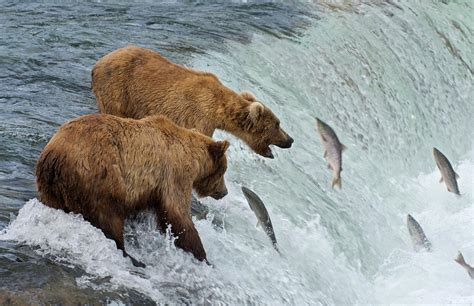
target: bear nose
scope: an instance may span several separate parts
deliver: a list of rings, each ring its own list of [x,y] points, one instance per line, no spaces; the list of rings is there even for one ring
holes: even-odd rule
[[[227,188],[226,190],[219,192],[214,193],[211,197],[217,200],[221,199],[228,194]]]
[[[291,147],[293,142],[294,142],[294,139],[291,137],[289,135],[286,141],[283,141],[279,143],[275,144],[276,145],[281,148],[289,148]]]

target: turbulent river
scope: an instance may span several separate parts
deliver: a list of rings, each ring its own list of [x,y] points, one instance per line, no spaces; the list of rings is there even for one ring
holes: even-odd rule
[[[70,3],[66,5],[1,2],[0,21],[0,304],[8,296],[30,303],[41,301],[83,302],[90,301],[143,304],[172,303],[334,305],[364,303],[474,303],[473,284],[466,272],[452,260],[460,249],[468,263],[474,264],[474,150],[473,143],[474,9],[471,1],[391,1],[337,1],[315,4],[242,3],[224,4],[157,3],[132,4]],[[206,220],[194,220],[213,268],[194,260],[192,256],[175,248],[168,237],[158,234],[149,216],[127,229],[126,249],[148,265],[145,269],[135,268],[100,231],[78,216],[47,208],[36,199],[34,168],[38,155],[59,125],[82,114],[98,112],[90,88],[90,71],[96,60],[106,53],[130,43],[154,49],[178,63],[217,74],[224,84],[237,91],[249,90],[273,110],[295,142],[290,150],[275,148],[273,161],[259,157],[238,139],[219,131],[213,138],[231,140],[226,177],[229,195],[221,200],[201,199],[211,212]],[[342,190],[330,188],[331,173],[323,156],[323,149],[315,128],[315,116],[331,125],[347,148],[343,155]],[[282,255],[275,252],[239,189],[243,184],[259,194],[269,211]],[[431,154],[435,146],[449,158],[459,176],[460,198],[447,191]],[[432,252],[414,252],[406,225],[408,212],[418,220],[433,245]],[[223,220],[223,228],[213,226],[212,216]]]

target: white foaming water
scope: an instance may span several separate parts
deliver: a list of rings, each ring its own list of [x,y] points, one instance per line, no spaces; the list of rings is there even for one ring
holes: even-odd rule
[[[32,246],[39,246],[37,252],[62,264],[79,266],[88,273],[77,280],[78,284],[98,289],[124,287],[137,290],[159,302],[219,302],[234,304],[248,303],[279,304],[283,303],[300,304],[312,303],[331,304],[356,303],[472,303],[474,298],[472,282],[465,271],[453,260],[460,249],[466,258],[474,263],[473,198],[474,162],[465,160],[458,167],[460,189],[465,191],[462,196],[463,203],[438,183],[439,171],[420,175],[407,190],[414,198],[410,212],[419,221],[433,245],[433,252],[414,253],[406,227],[406,214],[401,212],[394,222],[398,228],[391,241],[396,241],[375,276],[367,277],[350,265],[344,255],[336,252],[330,236],[318,217],[302,226],[296,226],[269,207],[282,252],[280,257],[273,249],[265,234],[254,226],[255,219],[241,196],[210,204],[214,209],[223,211],[226,216],[225,230],[216,230],[209,220],[195,222],[214,268],[198,262],[189,255],[174,247],[169,237],[165,237],[156,232],[151,217],[137,225],[138,246],[126,241],[129,252],[147,264],[147,269],[136,269],[116,248],[114,242],[105,238],[101,231],[92,226],[79,215],[69,214],[46,207],[35,199],[26,203],[16,218],[0,236],[1,240],[14,240]],[[110,277],[107,283],[97,286],[94,279]],[[232,187],[231,194],[237,195],[237,190]]]
[[[104,287],[122,286],[135,289],[160,302],[298,304],[409,303],[474,303],[473,283],[465,271],[453,261],[459,249],[467,261],[474,265],[473,188],[474,153],[472,145],[472,74],[466,66],[472,67],[472,23],[469,3],[425,3],[385,5],[362,5],[354,12],[326,12],[323,19],[314,24],[298,40],[280,40],[267,36],[256,36],[250,45],[228,44],[226,53],[212,53],[194,58],[193,67],[215,72],[225,84],[236,90],[250,90],[279,116],[283,127],[296,141],[290,150],[274,148],[275,160],[259,158],[239,141],[225,133],[216,133],[215,138],[229,138],[232,144],[228,154],[229,168],[226,176],[229,195],[221,201],[205,200],[210,207],[224,216],[224,230],[216,230],[208,219],[195,222],[213,267],[197,262],[188,254],[174,248],[168,239],[155,231],[153,222],[139,223],[138,246],[128,238],[126,249],[149,266],[145,269],[134,268],[102,233],[80,217],[49,209],[35,200],[30,200],[0,237],[39,247],[38,251],[63,263],[79,266],[89,274],[77,280],[82,285],[95,287],[94,278],[110,277]],[[332,126],[348,149],[343,155],[342,190],[331,190],[330,185],[331,175],[322,156],[322,147],[315,129],[313,116],[319,117]],[[260,195],[270,214],[283,256],[278,255],[261,229],[255,227],[256,219],[239,190],[243,184]],[[446,154],[459,174],[460,198],[447,192],[445,185],[438,183],[439,177],[431,152],[433,145]],[[406,226],[406,216],[409,212],[416,218],[433,244],[433,252],[415,253]]]

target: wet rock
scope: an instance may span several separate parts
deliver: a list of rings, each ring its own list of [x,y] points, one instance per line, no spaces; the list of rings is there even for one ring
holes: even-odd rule
[[[112,292],[79,287],[76,282],[76,278],[84,275],[85,271],[78,268],[71,268],[53,263],[52,261],[36,254],[30,247],[17,245],[12,242],[1,241],[0,246],[0,290],[0,305],[102,305],[111,303],[133,305],[156,305],[152,300],[136,291],[131,290],[119,289]],[[94,282],[98,285],[108,280],[98,280]]]
[[[206,219],[209,213],[209,208],[198,200],[193,196],[191,202],[191,215],[195,217],[198,220]],[[214,217],[212,221],[213,225],[218,228],[223,228],[223,223],[222,216],[218,214],[214,213]]]

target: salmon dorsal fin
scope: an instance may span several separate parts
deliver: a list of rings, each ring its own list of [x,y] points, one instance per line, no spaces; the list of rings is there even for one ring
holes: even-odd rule
[[[443,178],[442,176],[439,181],[439,183],[442,183],[444,179]]]
[[[460,177],[456,172],[454,172],[456,180],[457,179],[461,178]]]
[[[341,142],[341,150],[342,152],[346,151],[347,147],[343,144]]]

